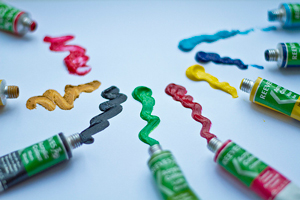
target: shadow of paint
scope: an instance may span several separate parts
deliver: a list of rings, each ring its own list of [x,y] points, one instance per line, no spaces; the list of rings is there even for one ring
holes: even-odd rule
[[[261,199],[249,188],[241,182],[235,177],[228,172],[223,168],[221,166],[217,166],[216,169],[216,173],[225,180],[229,183],[228,185],[232,186],[233,189],[231,190],[236,190],[235,193],[240,193],[244,196],[249,197],[249,199],[257,199],[257,200]]]
[[[15,34],[14,33],[2,30],[0,32],[0,36],[3,35],[7,36],[7,37],[19,40],[27,41],[31,41],[35,38],[31,36],[30,33],[23,35],[23,36]]]
[[[6,110],[7,109],[3,106],[0,106],[0,114],[4,113]]]
[[[150,172],[148,176],[149,177],[149,181],[151,181],[151,183],[154,193],[155,191],[155,195],[157,198],[155,199],[161,199],[162,197],[162,195],[159,189],[157,183],[156,185],[156,181],[155,181],[153,176],[151,172]]]
[[[52,174],[63,173],[63,171],[68,170],[65,168],[67,168],[75,162],[75,159],[71,158],[73,160],[63,162],[44,171],[33,176],[26,180],[22,182],[18,183],[5,191],[6,192],[0,193],[1,198],[2,196],[5,197],[6,194],[14,191],[15,190],[19,190],[22,188],[31,187],[32,182],[36,182],[41,181],[38,179],[42,179],[46,180],[49,176],[50,177],[54,175]],[[56,187],[54,184],[53,187]]]
[[[295,119],[292,118],[286,115],[270,109],[254,103],[249,102],[252,109],[258,112],[271,117],[279,121],[281,121],[288,124],[296,127],[300,129],[300,122]]]
[[[299,77],[300,73],[300,67],[297,67],[293,68],[279,68],[278,71],[280,73],[283,75],[288,75],[286,76],[294,75],[298,75]]]

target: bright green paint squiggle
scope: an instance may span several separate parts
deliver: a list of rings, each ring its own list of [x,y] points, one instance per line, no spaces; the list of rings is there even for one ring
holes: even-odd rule
[[[151,146],[155,144],[159,144],[159,142],[158,141],[154,139],[149,137],[149,134],[158,126],[160,122],[160,118],[150,114],[152,113],[155,102],[154,98],[152,96],[152,90],[148,88],[143,86],[138,86],[140,87],[136,87],[132,93],[133,98],[138,101],[142,103],[142,109],[140,115],[140,117],[144,120],[148,122],[148,124],[140,131],[139,135],[139,139],[143,142]]]

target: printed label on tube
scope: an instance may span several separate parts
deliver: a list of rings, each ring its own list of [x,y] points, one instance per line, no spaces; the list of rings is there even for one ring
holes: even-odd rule
[[[219,164],[238,179],[262,198],[266,200],[270,200],[295,199],[300,196],[300,189],[289,181],[288,179],[274,169],[269,166],[233,142],[226,142],[223,147],[220,148],[216,155],[216,162]]]
[[[5,31],[15,32],[14,28],[14,24],[16,19],[20,13],[22,13],[21,11],[4,3],[0,1],[0,29],[7,30]]]
[[[297,94],[293,92],[275,84],[267,80],[263,79],[262,79],[257,87],[256,91],[254,95],[253,102],[257,103],[261,105],[280,112],[292,117],[298,120],[300,120],[300,95]],[[252,96],[252,91],[251,94]]]
[[[286,43],[285,46],[286,44],[287,54],[287,62],[285,67],[300,67],[300,47],[299,43]]]
[[[289,7],[291,12],[291,23],[300,23],[300,4],[288,4]]]
[[[59,163],[63,161],[68,159],[68,155],[63,143],[59,135],[56,135],[46,140],[21,150],[13,152],[4,156],[0,157],[0,192],[7,189],[12,186],[38,173]]]
[[[154,177],[158,187],[162,195],[164,200],[187,200],[185,199],[193,200],[197,200],[199,199],[190,188],[183,174],[172,155],[170,151],[164,151],[160,153],[153,155],[149,161],[148,165]]]

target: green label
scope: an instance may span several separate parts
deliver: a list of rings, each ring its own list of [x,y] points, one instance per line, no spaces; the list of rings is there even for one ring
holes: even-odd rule
[[[0,1],[0,29],[6,30],[7,31],[14,32],[14,21],[16,17],[21,11],[13,7],[7,5]]]
[[[20,157],[23,164],[29,176],[32,176],[65,160],[68,159],[67,153],[63,144],[59,136],[57,135],[56,135],[44,141],[40,142],[21,150],[19,150]]]
[[[293,66],[300,66],[300,47],[299,43],[286,43],[287,51],[288,52],[287,61],[286,67]]]
[[[275,84],[267,80],[263,79],[260,84],[256,92],[256,94],[254,98],[254,101],[260,103],[276,110],[289,116],[291,116],[293,110],[296,102],[299,97],[299,95],[293,92]]]
[[[291,11],[291,22],[294,23],[299,23],[300,21],[300,4],[288,4],[289,7]]]
[[[220,153],[218,156],[217,161],[220,165],[226,169],[226,170],[237,178],[247,186],[250,187],[253,181],[267,166],[267,165],[239,146],[237,144],[230,142]]]
[[[183,174],[172,155],[170,151],[164,151],[152,156],[148,163],[148,165],[154,177],[158,187],[162,195],[165,200],[197,200],[199,199],[193,192],[189,187],[187,182]]]

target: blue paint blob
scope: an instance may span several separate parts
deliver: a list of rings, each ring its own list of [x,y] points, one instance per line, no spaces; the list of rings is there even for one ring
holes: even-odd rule
[[[178,47],[181,50],[186,52],[190,51],[197,45],[203,42],[210,43],[215,42],[221,39],[225,39],[231,37],[232,37],[238,34],[245,35],[249,33],[250,32],[254,31],[254,29],[249,29],[245,31],[234,30],[230,31],[225,30],[221,31],[220,31],[212,35],[204,35],[196,36],[186,39],[180,41]]]
[[[275,26],[271,26],[269,27],[263,28],[260,30],[267,32],[277,30],[277,27]]]
[[[201,63],[213,62],[217,64],[235,65],[241,69],[248,69],[248,67],[249,65],[245,65],[240,59],[232,59],[229,57],[221,57],[219,54],[215,53],[208,53],[201,51],[197,53],[196,52],[195,60]],[[251,66],[255,67],[259,69],[263,69],[263,66],[255,65],[250,65]]]

